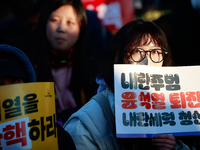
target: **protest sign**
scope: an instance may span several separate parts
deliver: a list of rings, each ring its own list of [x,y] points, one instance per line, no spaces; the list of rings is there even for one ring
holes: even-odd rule
[[[123,138],[146,137],[152,138],[157,134],[170,134],[174,136],[200,135],[200,88],[199,90],[200,81],[199,77],[200,73],[200,66],[176,67],[156,67],[136,65],[126,64],[114,65],[115,100],[116,129],[117,137]]]
[[[117,32],[120,28],[129,22],[134,20],[135,14],[134,9],[134,5],[132,0],[125,0],[127,1],[121,0],[81,0],[85,8],[85,9],[97,12],[97,16],[98,18],[101,22],[109,31],[113,33]]]
[[[0,120],[0,150],[26,149],[36,150],[41,149],[52,149],[57,150],[58,148],[57,136],[57,132],[55,124],[56,120],[55,111],[55,106],[54,83],[52,82],[33,83],[15,84],[10,85],[0,86]]]

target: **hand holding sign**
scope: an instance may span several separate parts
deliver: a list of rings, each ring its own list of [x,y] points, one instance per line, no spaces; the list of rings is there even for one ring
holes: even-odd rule
[[[163,149],[163,146],[166,150],[170,150],[173,149],[176,144],[176,140],[174,136],[167,134],[163,134],[159,135],[155,135],[154,139],[152,139],[152,142],[154,146],[158,149]]]

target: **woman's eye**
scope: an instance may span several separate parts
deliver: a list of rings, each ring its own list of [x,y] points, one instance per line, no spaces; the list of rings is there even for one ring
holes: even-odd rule
[[[20,78],[11,78],[10,81],[12,84],[19,83],[23,83],[23,80]]]
[[[160,50],[152,50],[152,52],[150,53],[157,54],[162,54],[162,51]]]
[[[157,50],[152,50],[151,53],[156,54],[157,52]]]
[[[74,22],[72,21],[67,21],[67,24],[72,25],[70,24],[74,24]]]
[[[134,48],[133,53],[140,53],[140,50],[139,49],[135,49]]]
[[[58,20],[54,18],[53,18],[49,20],[52,22],[56,22]]]
[[[162,54],[162,50],[155,49],[154,51],[153,49],[151,53],[154,54]]]
[[[20,79],[14,78],[10,81],[13,83],[16,83],[20,81],[18,80]]]

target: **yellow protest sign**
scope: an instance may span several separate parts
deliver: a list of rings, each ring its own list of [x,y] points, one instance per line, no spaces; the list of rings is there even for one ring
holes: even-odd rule
[[[54,150],[58,149],[57,132],[55,123],[56,121],[55,106],[54,83],[52,82],[39,82],[35,83],[29,83],[8,85],[4,86],[0,86],[0,105],[1,103],[0,110],[0,150],[23,149],[29,149],[33,150],[44,149],[54,149]]]

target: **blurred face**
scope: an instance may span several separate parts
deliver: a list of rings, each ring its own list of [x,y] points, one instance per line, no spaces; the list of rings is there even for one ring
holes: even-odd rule
[[[4,76],[6,77],[3,76],[1,77],[0,78],[0,86],[3,85],[16,84],[20,83],[24,83],[23,79],[15,77],[8,77]]]
[[[148,45],[143,45],[143,43],[145,43],[147,37],[144,37],[141,42],[140,44],[141,45],[137,47],[137,50],[134,46],[130,48],[130,52],[133,52],[130,54],[131,53],[127,53],[127,59],[125,60],[125,64],[143,65],[154,66],[156,66],[161,67],[163,63],[163,61],[158,63],[153,62],[150,57],[150,52],[147,52],[146,55],[147,56],[142,61],[138,62],[133,61],[132,57],[133,58],[134,58],[139,61],[143,56],[145,56],[141,54],[143,53],[145,54],[143,51],[143,50],[146,51],[152,51],[151,54],[152,58],[156,60],[164,58],[163,57],[161,52],[163,52],[158,50],[162,48],[157,45],[157,44],[152,41],[151,43],[149,38],[147,41]],[[134,52],[131,50],[136,49]]]
[[[59,8],[51,13],[47,22],[46,33],[47,38],[52,48],[57,51],[67,51],[73,47],[77,41],[79,37],[80,31],[80,24],[79,26],[77,15],[74,9],[71,5],[66,5],[59,7]]]

